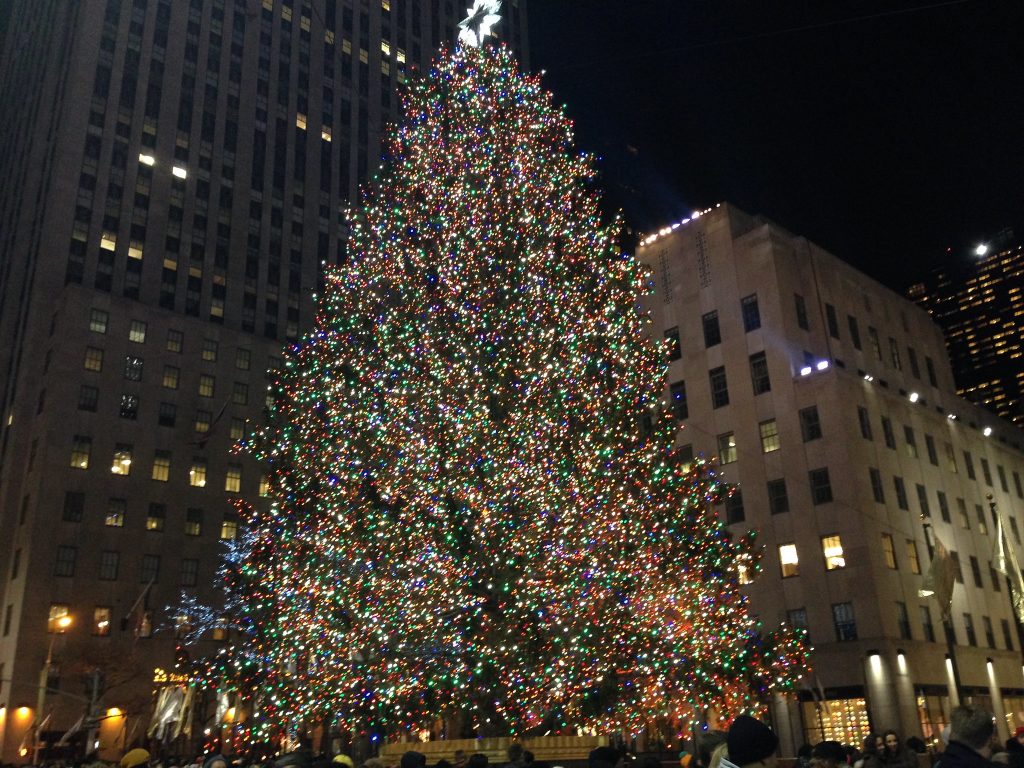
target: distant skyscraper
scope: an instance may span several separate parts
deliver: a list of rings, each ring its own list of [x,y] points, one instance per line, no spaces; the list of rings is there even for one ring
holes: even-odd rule
[[[1020,426],[1024,424],[1024,281],[1024,246],[1017,245],[977,256],[976,260],[935,269],[926,279],[910,288],[907,294],[930,313],[945,335],[958,393]]]
[[[0,678],[0,762],[30,760],[36,720],[54,712],[41,731],[52,741],[80,717],[96,690],[99,713],[121,711],[98,726],[106,757],[118,757],[126,739],[145,735],[155,680],[174,665],[175,641],[165,610],[184,591],[209,601],[221,545],[239,532],[231,498],[258,499],[261,482],[256,466],[229,451],[264,407],[265,371],[279,363],[280,348],[310,326],[321,266],[344,258],[346,204],[379,163],[381,134],[397,116],[400,85],[414,69],[426,67],[442,42],[454,42],[468,3],[443,0],[12,0],[0,63]],[[527,63],[526,0],[508,0],[496,32]]]

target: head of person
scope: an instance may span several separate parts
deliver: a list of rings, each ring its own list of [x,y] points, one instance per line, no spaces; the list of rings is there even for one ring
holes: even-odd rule
[[[600,746],[591,751],[588,756],[588,768],[617,768],[621,757],[618,750],[609,746]]]
[[[466,764],[467,760],[465,750],[460,749],[455,751],[453,759],[453,763],[456,768],[460,768]]]
[[[120,762],[121,768],[135,768],[148,764],[150,758],[150,754],[147,750],[140,748],[134,748],[125,753]]]
[[[778,745],[778,737],[770,727],[749,715],[740,715],[732,722],[727,735],[728,760],[741,768],[752,766],[756,768],[774,768],[776,764],[776,752]]]
[[[991,756],[991,743],[995,728],[994,720],[992,714],[978,707],[968,706],[958,706],[952,710],[950,717],[950,741],[964,744],[985,757]]]
[[[286,753],[276,758],[273,762],[274,768],[310,768],[312,762],[309,756],[305,751],[297,750],[292,752]]]
[[[351,757],[345,754],[338,754],[333,757],[332,763],[337,764],[346,768],[354,768],[354,763]]]
[[[699,735],[695,742],[696,748],[696,758],[699,764],[703,768],[708,768],[711,763],[712,755],[718,746],[726,743],[727,734],[723,731],[717,730],[710,730]]]
[[[846,763],[846,751],[841,743],[834,741],[822,741],[815,745],[812,751],[811,760],[811,764],[813,768],[835,768]]]
[[[1013,738],[1024,748],[1024,726],[1019,726],[1014,733]]]
[[[216,753],[208,756],[203,763],[203,768],[227,768],[228,764],[226,759],[222,754]]]
[[[487,768],[489,761],[488,756],[483,753],[475,753],[470,756],[467,762],[467,768]]]
[[[893,730],[888,730],[883,734],[884,746],[886,753],[892,755],[901,752],[901,741],[897,732]]]
[[[427,763],[426,756],[418,751],[410,750],[404,753],[400,761],[400,768],[425,768]]]
[[[524,750],[522,744],[515,742],[511,743],[506,750],[508,761],[511,763],[517,763],[522,762]]]

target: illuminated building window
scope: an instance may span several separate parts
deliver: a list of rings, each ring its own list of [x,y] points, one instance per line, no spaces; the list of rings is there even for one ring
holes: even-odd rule
[[[125,498],[109,498],[105,518],[105,525],[109,527],[124,527],[127,504]]]
[[[160,532],[164,530],[166,515],[166,505],[156,502],[150,502],[148,509],[146,524],[146,531]]]
[[[763,453],[769,453],[779,450],[780,446],[780,441],[777,423],[775,419],[772,419],[760,422],[759,427],[761,441]]]
[[[92,626],[92,634],[95,636],[104,637],[110,635],[111,609],[105,606],[98,606],[94,608]]]
[[[89,325],[90,331],[103,334],[107,332],[109,316],[107,312],[99,309],[92,309],[90,315],[90,323]]]
[[[248,385],[242,382],[234,382],[232,390],[232,403],[240,405],[246,405],[248,402]]]
[[[232,418],[230,424],[230,439],[235,440],[242,440],[245,435],[245,420],[241,418]]]
[[[718,436],[718,448],[719,462],[723,465],[735,462],[737,459],[737,446],[734,433],[730,432]]]
[[[211,427],[212,414],[210,411],[202,410],[197,410],[194,426],[195,431],[200,434],[208,433]]]
[[[88,469],[89,465],[91,449],[91,437],[78,435],[74,435],[70,459],[70,467],[80,469]]]
[[[893,536],[887,533],[881,533],[883,556],[888,568],[895,570],[898,568],[895,552]]]
[[[186,519],[184,531],[186,535],[193,536],[201,536],[202,528],[203,510],[196,508],[188,508],[186,512]]]
[[[202,350],[201,354],[202,360],[209,362],[214,362],[217,360],[218,352],[218,343],[216,340],[207,338],[203,342]]]
[[[846,564],[840,536],[836,534],[827,536],[821,537],[822,550],[825,561],[826,570],[834,570],[844,568]]]
[[[205,459],[197,458],[193,458],[189,474],[190,485],[196,487],[205,487],[206,483],[207,464]]]
[[[213,397],[215,388],[215,377],[211,375],[204,375],[206,374],[200,376],[198,391],[198,394],[203,397]]]
[[[269,497],[270,493],[270,486],[269,479],[266,475],[262,475],[260,479],[258,494],[259,496],[264,498]]]
[[[139,320],[132,320],[129,333],[129,341],[135,343],[145,343],[147,328],[147,323]]]
[[[96,372],[102,371],[103,361],[103,350],[95,347],[87,347],[85,352],[84,365],[85,370]]]
[[[795,543],[780,545],[778,549],[780,562],[781,574],[783,578],[795,577],[799,575],[799,559]]]
[[[296,127],[304,131],[307,129],[307,115],[300,113],[296,113]]]
[[[965,500],[962,498],[957,498],[958,519],[961,527],[966,530],[970,530],[970,520]]]
[[[183,343],[183,333],[175,330],[169,330],[167,335],[166,346],[167,351],[178,353],[182,353]]]
[[[237,516],[233,513],[226,513],[222,523],[220,538],[223,540],[233,540],[237,538],[238,532],[238,521]]]
[[[128,476],[131,470],[132,456],[132,447],[130,444],[116,443],[110,472],[114,474],[124,476]]]
[[[50,634],[64,631],[70,623],[70,610],[68,605],[55,603],[50,605],[47,624],[47,630]]]
[[[240,465],[233,464],[228,466],[225,482],[225,491],[231,493],[240,493],[242,471]]]
[[[156,450],[152,470],[151,479],[162,482],[167,482],[169,479],[171,459],[171,452],[164,450]]]

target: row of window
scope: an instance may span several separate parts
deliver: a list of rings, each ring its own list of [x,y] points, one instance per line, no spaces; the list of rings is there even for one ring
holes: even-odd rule
[[[953,474],[959,474],[959,467],[955,451],[951,443],[946,442],[941,460],[935,440],[932,435],[925,433],[924,438],[926,452],[929,462],[934,466],[943,468]],[[904,453],[910,458],[919,458],[919,449],[914,428],[903,424]],[[869,412],[864,406],[858,406],[858,419],[862,438],[874,441],[873,431]],[[883,414],[881,422],[884,443],[889,450],[898,450],[896,437],[891,420]],[[972,480],[977,480],[974,458],[970,451],[963,450],[962,455],[967,477]],[[990,487],[995,487],[990,461],[985,457],[980,457],[979,462],[985,483]],[[1003,465],[996,465],[996,473],[1003,493],[1011,493],[1007,473]],[[1019,499],[1024,499],[1024,484],[1018,471],[1011,471],[1015,493]]]
[[[138,637],[148,637],[152,635],[153,627],[153,611],[144,610],[136,615],[126,616],[121,619],[121,631],[131,629]],[[97,637],[105,637],[111,634],[113,611],[112,606],[93,606],[90,633]],[[72,615],[70,605],[63,603],[50,603],[47,620],[47,632],[52,633],[64,632],[69,620]],[[212,640],[226,640],[228,636],[227,623],[222,619],[213,629]],[[183,582],[192,565],[184,566],[189,562],[197,562],[185,560],[183,564],[182,574]],[[9,623],[5,620],[5,637],[9,630]],[[183,583],[182,586],[190,586]]]
[[[78,547],[71,545],[59,545],[57,549],[53,576],[69,578],[74,577],[78,568]],[[123,560],[121,552],[114,550],[102,550],[99,554],[97,578],[102,581],[117,581],[120,577]],[[161,555],[147,554],[141,557],[138,570],[140,583],[148,584],[157,582],[160,576]],[[199,559],[183,558],[181,562],[180,585],[186,587],[195,587],[198,582]]]
[[[92,453],[92,440],[91,436],[75,435],[73,438],[69,464],[72,468],[84,470],[89,469]],[[110,473],[122,476],[129,476],[132,470],[134,449],[131,444],[116,442],[110,468]],[[149,478],[161,482],[168,482],[171,477],[172,454],[169,450],[157,450],[155,452]],[[191,460],[188,473],[189,485],[202,488],[207,486],[208,478],[208,464],[206,458],[194,456]],[[242,482],[242,466],[238,464],[229,464],[225,476],[224,490],[230,493],[240,493]],[[262,496],[267,494],[267,483],[265,478],[261,478],[259,494]]]
[[[845,568],[846,564],[841,538],[839,534],[831,534],[820,537],[823,558],[826,572]],[[784,579],[800,575],[800,561],[796,545],[792,543],[778,545],[778,550],[781,574]]]
[[[99,334],[107,334],[109,326],[109,312],[94,308],[90,311],[89,330]],[[145,321],[131,320],[127,339],[132,343],[145,344],[147,339],[148,325]],[[169,352],[181,354],[184,348],[184,332],[171,329],[167,331],[164,347]],[[217,362],[219,353],[219,343],[216,339],[204,338],[201,349],[201,359],[206,362]],[[235,349],[235,367],[240,370],[250,371],[252,355],[249,349],[240,347]],[[102,365],[102,350],[100,350],[100,365]]]
[[[858,636],[856,621],[852,602],[832,603],[833,628],[836,640],[840,642],[856,640]],[[895,601],[896,620],[901,639],[910,640],[915,639],[907,604],[902,601]],[[937,642],[936,634],[930,607],[926,605],[919,605],[919,614],[922,639],[928,642]],[[804,630],[811,641],[806,608],[797,608],[787,611],[788,622],[793,626]],[[970,646],[979,646],[973,615],[966,612],[962,614],[966,643]],[[987,648],[998,649],[993,622],[989,616],[982,616],[982,627]],[[1014,650],[1011,627],[1008,619],[1000,619],[1003,645],[1006,650]],[[951,641],[955,644],[958,640],[952,621],[945,625]]]
[[[125,392],[121,394],[117,406],[117,412],[120,418],[133,421],[138,419],[141,400],[137,394]],[[79,391],[78,410],[96,413],[99,409],[100,391],[98,387],[82,384]],[[173,402],[160,401],[157,411],[157,422],[158,426],[174,428],[177,424],[178,406]],[[210,432],[213,426],[221,417],[215,419],[212,410],[196,409],[193,424],[195,432],[201,435]],[[246,434],[247,419],[239,417],[229,417],[229,438],[234,441],[242,440]],[[233,395],[233,403],[244,405],[247,401],[245,392],[240,393],[236,391]],[[37,412],[42,413],[45,389],[40,394]]]
[[[765,351],[750,355],[749,359],[751,382],[754,395],[764,394],[772,390]],[[726,370],[723,365],[709,370],[708,375],[712,407],[716,409],[729,405],[730,400]],[[683,379],[670,384],[670,402],[675,417],[681,421],[689,417],[686,385]]]
[[[108,497],[103,516],[105,527],[124,528],[128,509],[127,499],[119,497]],[[65,495],[62,518],[65,522],[82,523],[85,517],[85,493],[69,490]],[[148,508],[145,526],[147,531],[164,532],[167,518],[167,505],[157,502],[150,502]],[[187,508],[183,530],[187,535],[198,536],[202,534],[204,518],[203,510],[199,508]],[[234,512],[226,512],[223,518],[220,530],[220,538],[227,540],[236,538],[238,531],[238,518]]]

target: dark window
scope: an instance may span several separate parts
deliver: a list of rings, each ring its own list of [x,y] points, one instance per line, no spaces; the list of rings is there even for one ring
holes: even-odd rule
[[[857,639],[857,631],[852,603],[848,602],[832,604],[833,617],[836,636],[838,641],[852,641]]]
[[[827,503],[833,500],[828,467],[809,470],[809,483],[811,491],[812,503],[816,505]]]
[[[799,327],[804,330],[809,330],[809,325],[805,299],[802,295],[794,293],[796,319]]]
[[[920,379],[920,370],[916,352],[913,348],[908,346],[907,351],[912,374],[915,378]]]
[[[203,513],[201,509],[193,508],[189,508],[186,513],[185,534],[193,536],[198,536],[201,534]]]
[[[1005,493],[1009,493],[1009,489],[1006,476],[1005,469],[1000,465],[996,465],[997,473],[1000,483],[1001,490]]]
[[[885,499],[881,473],[877,468],[869,467],[869,473],[873,496],[875,502],[885,504]]]
[[[81,385],[79,395],[78,408],[84,411],[95,412],[97,408],[98,398],[98,388],[87,385]]]
[[[857,350],[861,350],[862,348],[861,340],[858,323],[855,317],[848,315],[848,325],[853,345]]]
[[[101,552],[98,577],[100,580],[111,581],[117,580],[119,568],[119,552],[106,550]]]
[[[930,517],[930,509],[925,486],[921,484],[916,484],[916,488],[921,517]]]
[[[166,517],[166,507],[163,503],[151,502],[149,505],[146,524],[146,530],[159,532],[164,530],[164,526]]]
[[[926,451],[928,455],[929,461],[933,466],[938,466],[938,456],[934,439],[931,435],[925,434]]]
[[[873,352],[876,358],[880,362],[883,360],[881,347],[877,329],[869,325],[868,330],[869,341]]]
[[[977,639],[972,615],[968,613],[964,613],[963,618],[966,636],[968,645],[973,647],[977,645]]]
[[[894,488],[896,495],[897,503],[899,508],[905,510],[909,510],[909,504],[906,492],[904,481],[902,477],[894,476]]]
[[[973,462],[972,454],[968,451],[964,450],[963,455],[968,477],[972,480],[976,480],[975,468]]]
[[[991,487],[993,484],[991,472],[989,463],[986,458],[982,457],[980,460],[983,476],[986,484]]]
[[[124,378],[131,381],[141,381],[143,370],[143,359],[134,356],[128,355],[125,359]]]
[[[781,514],[789,511],[788,496],[785,479],[780,479],[768,481],[767,486],[768,493],[769,507],[771,514]]]
[[[953,565],[956,583],[964,583],[962,568],[958,552],[950,550],[949,555]]]
[[[978,558],[973,555],[969,555],[969,562],[975,586],[979,588],[983,588],[982,575]]]
[[[771,387],[765,352],[762,351],[749,356],[750,370],[754,396],[759,395],[770,391]]]
[[[810,406],[799,411],[802,436],[804,443],[822,438],[822,431],[818,411],[816,406]]]
[[[938,385],[934,364],[931,358],[926,356],[925,359],[927,375],[931,385],[937,387]]]
[[[895,450],[896,448],[896,444],[891,421],[888,417],[882,416],[881,420],[883,431],[883,435],[886,447]]]
[[[868,409],[862,406],[858,406],[858,417],[861,435],[864,439],[873,440],[873,436]]]
[[[60,577],[73,577],[75,573],[77,554],[77,547],[66,545],[57,546],[54,575]]]
[[[198,579],[198,569],[199,561],[196,559],[184,558],[181,563],[181,586],[186,587],[192,587],[196,586]]]
[[[677,419],[684,420],[688,418],[688,407],[686,389],[684,380],[670,384],[670,392],[672,412]]]
[[[935,642],[936,639],[929,606],[925,605],[920,605],[920,615],[924,639],[928,642]]]
[[[176,405],[172,403],[162,402],[159,404],[158,417],[158,425],[168,427],[174,427],[176,422]]]
[[[725,367],[718,367],[709,371],[709,380],[711,392],[711,396],[713,408],[719,408],[729,404],[729,397]]]
[[[156,583],[159,577],[160,565],[160,555],[149,554],[143,556],[140,571],[140,583]]]
[[[905,447],[907,456],[911,458],[918,458],[918,452],[915,435],[913,429],[909,426],[904,425]]]
[[[748,332],[761,328],[761,323],[759,308],[758,299],[756,294],[752,294],[741,299],[741,311],[745,331]]]
[[[721,343],[721,337],[717,310],[702,315],[702,321],[704,338],[706,347],[711,347]]]
[[[909,640],[912,639],[912,635],[910,622],[906,604],[905,602],[897,601],[896,606],[897,623],[901,639]]]
[[[1007,650],[1014,650],[1014,646],[1010,629],[1010,625],[1009,621],[1005,619],[1001,619],[1001,627],[1005,646]]]
[[[947,523],[951,523],[951,518],[950,511],[946,494],[941,490],[937,492],[937,498],[939,506],[941,519]],[[924,486],[918,486],[919,499],[920,497]]]
[[[120,417],[132,420],[137,419],[138,405],[138,396],[134,394],[126,393],[121,395]]]
[[[731,494],[725,501],[726,523],[731,524],[742,522],[745,520],[745,514],[741,489],[734,487]]]
[[[798,608],[796,609],[791,609],[787,611],[787,619],[789,624],[794,628],[803,630],[806,633],[805,638],[809,641],[810,639],[808,627],[806,608]]]
[[[84,493],[71,491],[66,491],[65,496],[63,510],[62,520],[72,522],[81,522],[83,518],[85,497]]]
[[[681,347],[679,331],[678,327],[674,327],[667,329],[664,333],[664,337],[667,347],[669,362],[681,359]]]
[[[838,339],[840,338],[839,325],[834,305],[827,303],[825,305],[827,322],[829,335],[833,338]]]

